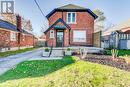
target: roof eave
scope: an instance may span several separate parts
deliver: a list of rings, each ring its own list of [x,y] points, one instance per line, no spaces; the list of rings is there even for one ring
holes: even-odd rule
[[[51,17],[56,11],[65,11],[69,12],[70,10],[70,12],[74,11],[78,11],[85,12],[86,11],[87,12],[94,17],[94,19],[98,18],[98,16],[89,9],[59,9],[57,8],[53,10],[47,15],[46,16],[48,20],[50,16]]]
[[[44,33],[45,34],[52,28],[53,28],[54,25],[61,21],[68,29],[70,29],[69,25],[68,25],[60,18],[56,21],[54,21],[56,22],[52,24]]]

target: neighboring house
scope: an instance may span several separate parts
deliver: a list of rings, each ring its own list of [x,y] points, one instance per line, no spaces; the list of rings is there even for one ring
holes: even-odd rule
[[[46,41],[46,35],[43,34],[40,38],[40,41]]]
[[[52,11],[46,16],[49,21],[49,28],[44,32],[46,36],[47,45],[50,46],[59,47],[76,46],[94,46],[94,21],[97,17],[97,15],[96,15],[89,9],[75,5],[70,4],[68,5],[67,5],[57,8]]]
[[[104,32],[103,37],[104,44],[104,48],[111,48],[126,49],[130,49],[130,20],[129,20],[125,22],[120,24],[121,25],[118,25],[112,28],[107,30],[107,31]]]
[[[37,40],[34,36],[34,35],[28,32],[24,29],[22,29],[22,25],[21,18],[18,14],[16,17],[16,25],[13,24],[7,21],[3,20],[0,19],[0,51],[13,50],[21,49],[24,48],[33,47],[36,43]]]

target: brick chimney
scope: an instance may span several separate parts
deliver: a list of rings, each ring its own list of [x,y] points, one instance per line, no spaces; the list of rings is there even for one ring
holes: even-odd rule
[[[17,15],[16,17],[17,21],[17,28],[20,32],[22,28],[22,20],[21,16]]]

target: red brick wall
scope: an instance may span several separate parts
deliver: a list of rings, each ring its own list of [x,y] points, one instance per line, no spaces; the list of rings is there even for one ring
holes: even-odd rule
[[[46,36],[47,38],[46,37],[47,44],[48,46],[52,46],[52,42],[54,47],[55,45],[56,47],[56,38],[52,39],[50,39],[50,32],[47,32]],[[56,30],[54,30],[54,37],[56,37]],[[52,30],[53,30],[53,29],[52,28]]]
[[[16,41],[12,41],[10,40],[10,47],[18,47],[18,33],[16,33]],[[10,36],[8,37],[10,38]],[[11,33],[11,32],[10,31],[10,33]],[[10,35],[10,34],[9,33],[9,35]]]
[[[33,35],[25,34],[21,34],[20,37],[20,46],[24,46],[22,47],[27,46],[33,46],[34,44],[34,40]]]
[[[18,38],[18,33],[16,33],[17,39],[16,37],[16,41],[11,41],[10,38],[10,31],[5,30],[7,29],[3,30],[5,29],[0,29],[0,44],[4,44],[0,46],[7,47],[17,47],[18,45],[18,40],[17,42]]]
[[[7,29],[1,29],[0,27],[0,47],[4,48],[7,47],[11,48],[14,47],[18,47],[19,46],[18,41],[18,33],[16,33],[16,41],[11,41],[10,39],[10,35],[11,31],[7,31]],[[20,36],[20,47],[30,46],[34,46],[34,45],[37,41],[37,39],[34,40],[34,39],[33,35],[26,34],[25,33],[23,38],[23,34],[22,33]],[[24,40],[22,39],[24,38]]]
[[[11,44],[8,43],[10,42],[9,35],[10,37],[10,32],[9,31],[1,30],[0,31],[0,48],[5,47]]]
[[[94,19],[89,13],[85,12],[76,12],[76,24],[69,24],[70,28],[71,26],[70,39],[71,43],[70,44],[75,45],[91,45],[92,47],[93,43],[93,39],[94,25]],[[74,43],[72,38],[73,36],[73,30],[86,30],[86,33],[87,37],[86,37],[87,39],[85,43]],[[56,12],[48,19],[49,21],[49,26],[50,26],[56,21],[60,18],[62,18],[62,12]],[[69,37],[68,38],[69,34],[69,30],[68,30],[64,33],[65,39],[64,37],[65,41],[64,43],[66,47],[67,46],[69,45]],[[66,23],[67,23],[67,12],[63,12],[63,18]],[[49,37],[50,35],[48,31],[46,35],[46,37],[48,42],[48,46],[51,42],[49,40],[50,38]],[[55,41],[54,39],[54,43],[55,45]],[[54,32],[56,33],[56,31]],[[56,38],[56,34],[55,35]]]

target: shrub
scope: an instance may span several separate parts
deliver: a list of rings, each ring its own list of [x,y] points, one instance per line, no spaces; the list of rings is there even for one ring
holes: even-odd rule
[[[71,49],[69,48],[67,48],[67,51],[71,51]]]
[[[45,52],[49,52],[49,48],[45,48]]]

